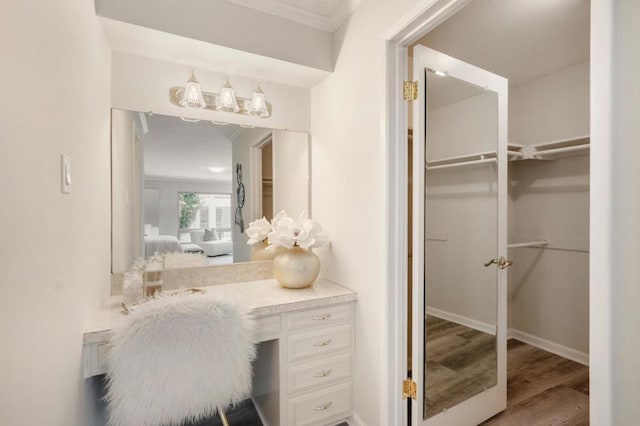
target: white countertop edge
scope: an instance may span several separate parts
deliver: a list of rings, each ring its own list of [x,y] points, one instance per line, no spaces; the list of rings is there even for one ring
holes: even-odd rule
[[[257,318],[306,309],[356,301],[357,293],[341,285],[325,279],[320,279],[311,287],[304,289],[284,289],[274,279],[217,285],[198,288],[213,292],[220,292],[223,297],[227,294],[232,294],[236,297],[241,296],[249,288],[253,294],[257,289],[259,297],[261,292],[283,301],[265,301],[264,306],[258,306],[262,301],[253,301],[250,305],[249,313]],[[102,311],[96,316],[100,319],[87,325],[83,335],[83,344],[102,342],[108,339],[111,332],[111,325],[115,315],[123,315],[121,306],[122,296],[112,296],[103,307]],[[249,293],[244,297],[252,297]],[[287,302],[287,298],[294,299]]]

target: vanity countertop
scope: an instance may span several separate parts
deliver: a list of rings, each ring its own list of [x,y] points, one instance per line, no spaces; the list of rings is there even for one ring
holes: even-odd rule
[[[228,300],[235,301],[247,307],[254,316],[259,317],[278,314],[297,310],[348,302],[356,300],[356,292],[328,280],[320,279],[311,287],[303,289],[286,289],[280,286],[276,280],[272,279],[262,280],[216,285],[198,288],[204,290],[209,294],[219,296]],[[126,317],[121,306],[123,296],[111,296],[93,321],[84,328],[84,343],[90,343],[101,340]]]

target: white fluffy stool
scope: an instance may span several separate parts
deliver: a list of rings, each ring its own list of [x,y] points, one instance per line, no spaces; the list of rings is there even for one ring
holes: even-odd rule
[[[114,331],[107,358],[107,363],[109,422],[110,426],[150,426],[179,425],[187,421],[197,421],[219,412],[225,423],[224,409],[250,395],[252,371],[251,363],[255,357],[254,321],[235,305],[201,294],[187,294],[156,299],[140,305],[128,315],[126,326]]]

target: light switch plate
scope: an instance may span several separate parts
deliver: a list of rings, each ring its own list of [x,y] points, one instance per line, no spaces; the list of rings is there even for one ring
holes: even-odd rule
[[[71,158],[64,154],[61,154],[61,192],[64,194],[71,194]]]

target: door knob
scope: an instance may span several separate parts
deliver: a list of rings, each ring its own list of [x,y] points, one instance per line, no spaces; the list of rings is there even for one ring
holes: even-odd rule
[[[513,265],[513,261],[505,259],[504,257],[501,257],[496,259],[496,258],[492,259],[487,262],[484,263],[484,266],[487,267],[493,264],[497,264],[500,270],[501,269],[505,269],[510,266]]]
[[[494,259],[496,258],[489,260],[489,261],[484,263],[484,266],[487,267],[493,264],[497,264],[498,263],[498,259]]]
[[[500,257],[498,261],[498,267],[501,269],[505,269],[513,265],[513,261],[505,259],[504,257]]]

